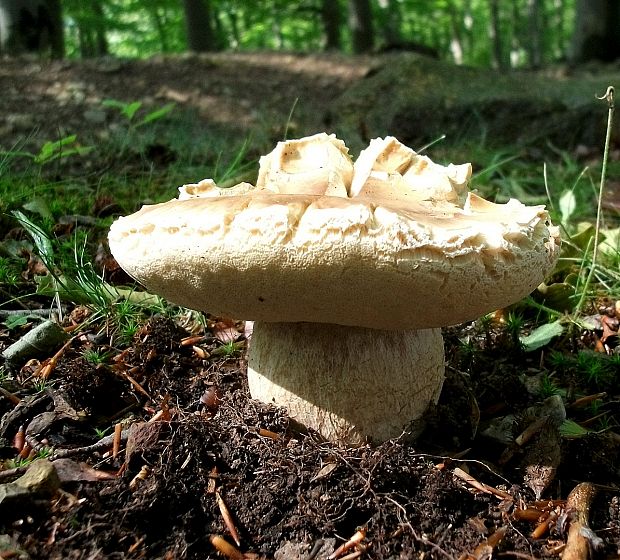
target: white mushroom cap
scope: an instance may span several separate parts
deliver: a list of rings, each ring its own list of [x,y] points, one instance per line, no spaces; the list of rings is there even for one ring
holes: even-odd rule
[[[506,204],[495,204],[468,193],[462,208],[459,201],[471,168],[460,166],[445,167],[427,162],[392,139],[373,141],[370,160],[357,160],[354,177],[348,173],[345,145],[326,134],[279,144],[275,151],[263,159],[258,188],[249,191],[246,184],[231,196],[212,196],[214,187],[209,183],[206,196],[146,206],[133,215],[116,220],[109,233],[110,248],[120,265],[149,289],[178,304],[225,315],[272,322],[317,322],[385,329],[420,329],[460,323],[514,302],[531,292],[552,268],[559,254],[559,236],[543,206],[528,207],[513,199]],[[377,196],[342,194],[341,182],[350,193],[353,185],[364,193],[369,178],[377,180],[377,170],[389,173]],[[315,175],[311,165],[299,161],[305,152],[321,165]],[[386,185],[398,184],[404,194],[384,195]],[[303,191],[304,180],[310,180],[312,194]],[[318,193],[317,185],[333,195]],[[289,192],[295,184],[299,194]],[[398,163],[391,164],[391,153]]]
[[[441,167],[391,138],[375,139],[353,164],[343,143],[333,136],[319,135],[281,143],[262,160],[256,189],[247,184],[221,190],[211,179],[181,187],[179,199],[151,206],[113,223],[109,236],[110,247],[119,264],[146,287],[175,303],[219,314],[257,321],[248,356],[248,381],[252,397],[285,406],[292,417],[331,439],[354,444],[370,439],[379,441],[396,436],[421,418],[440,393],[444,370],[443,346],[439,326],[459,323],[520,299],[536,287],[555,263],[559,252],[559,235],[542,206],[527,207],[515,200],[496,205],[466,191],[471,165]],[[367,387],[380,379],[387,398]]]

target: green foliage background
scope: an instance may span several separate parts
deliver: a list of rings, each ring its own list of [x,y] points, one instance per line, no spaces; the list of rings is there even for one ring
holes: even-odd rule
[[[491,66],[494,61],[491,7],[493,0],[371,0],[373,33],[377,50],[392,45],[421,45],[434,49],[441,58],[468,65]],[[109,54],[125,57],[145,57],[160,53],[175,53],[187,50],[183,4],[178,0],[63,0],[67,54],[73,57],[100,54],[94,44],[97,33],[104,33]],[[281,0],[205,0],[209,6],[215,38],[212,50],[253,50],[266,49],[316,52],[325,49],[325,36],[321,14],[322,0],[304,0],[296,2]],[[539,42],[542,61],[547,63],[557,61],[566,57],[575,17],[575,0],[513,0],[497,2],[499,17],[498,39],[502,58],[513,67],[530,66],[532,42]],[[330,0],[337,3],[340,10],[341,50],[351,52],[350,28],[347,23],[349,4],[346,0]],[[537,38],[532,37],[533,4],[536,8],[540,23]]]

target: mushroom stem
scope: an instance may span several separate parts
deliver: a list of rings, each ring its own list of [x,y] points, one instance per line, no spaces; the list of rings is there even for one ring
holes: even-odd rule
[[[252,398],[286,408],[291,418],[316,431],[329,440],[356,446],[367,441],[379,442],[400,436],[405,430],[421,431],[422,417],[430,405],[438,400],[444,378],[444,348],[440,329],[393,331],[315,323],[281,323],[255,322],[248,354],[248,378]]]

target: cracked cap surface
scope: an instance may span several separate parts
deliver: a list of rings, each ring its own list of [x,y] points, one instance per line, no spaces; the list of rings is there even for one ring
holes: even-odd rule
[[[497,205],[465,191],[471,171],[470,165],[442,167],[390,138],[374,140],[353,166],[343,142],[323,133],[308,138],[280,143],[274,152],[262,158],[257,188],[245,183],[231,189],[219,189],[211,180],[181,187],[181,199],[150,206],[114,222],[109,233],[110,249],[121,266],[149,290],[183,306],[238,318],[276,322],[314,322],[388,329],[419,329],[457,324],[519,300],[541,283],[559,255],[559,235],[543,206],[528,207],[515,200]]]

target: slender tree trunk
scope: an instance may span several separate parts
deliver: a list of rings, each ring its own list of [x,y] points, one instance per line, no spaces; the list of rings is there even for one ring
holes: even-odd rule
[[[349,26],[351,30],[353,50],[355,54],[368,52],[372,50],[374,45],[374,34],[372,12],[370,0],[349,0]]]
[[[64,30],[62,8],[60,0],[47,0],[46,5],[49,18],[49,43],[52,57],[59,59],[64,58],[65,53]]]
[[[452,55],[454,62],[458,65],[462,65],[464,60],[463,46],[462,33],[463,25],[462,21],[459,21],[459,16],[463,17],[458,11],[456,6],[451,2],[449,7],[450,15],[451,34],[450,47],[450,52]]]
[[[337,0],[322,0],[321,5],[321,18],[325,34],[325,50],[339,50],[342,48],[341,37],[341,31],[342,19],[341,6]]]
[[[212,22],[211,7],[209,0],[183,0],[187,37],[188,49],[197,52],[204,52],[217,50]]]
[[[239,29],[239,19],[238,15],[235,11],[231,9],[226,14],[228,21],[230,25],[230,29],[232,34],[231,46],[235,48],[239,46],[241,42],[241,37]]]
[[[94,32],[94,47],[96,56],[104,56],[108,54],[108,44],[106,34],[105,16],[102,3],[100,0],[91,0],[91,7],[95,17]]]
[[[613,61],[620,56],[620,35],[618,31],[620,27],[620,3],[616,0],[577,0],[576,9],[576,21],[573,37],[571,59],[575,64],[590,60]]]
[[[504,70],[510,65],[506,63],[501,31],[499,7],[499,0],[489,0],[490,17],[489,28],[489,34],[491,42],[493,67]]]
[[[55,58],[62,58],[64,54],[64,35],[61,0],[0,0],[0,52],[5,52],[9,54],[18,54],[25,51],[51,54]]]
[[[389,48],[392,45],[397,46],[403,43],[402,30],[402,15],[399,3],[395,2],[392,0],[384,0],[380,5],[383,12],[381,33],[385,46]]]
[[[165,53],[169,51],[169,46],[167,40],[167,36],[165,30],[165,26],[163,22],[157,6],[152,4],[149,4],[148,8],[150,16],[158,35],[160,42],[160,46],[161,52]]]
[[[543,60],[542,29],[543,9],[541,0],[528,0],[528,34],[527,49],[529,66],[533,68],[537,68],[541,67]]]

